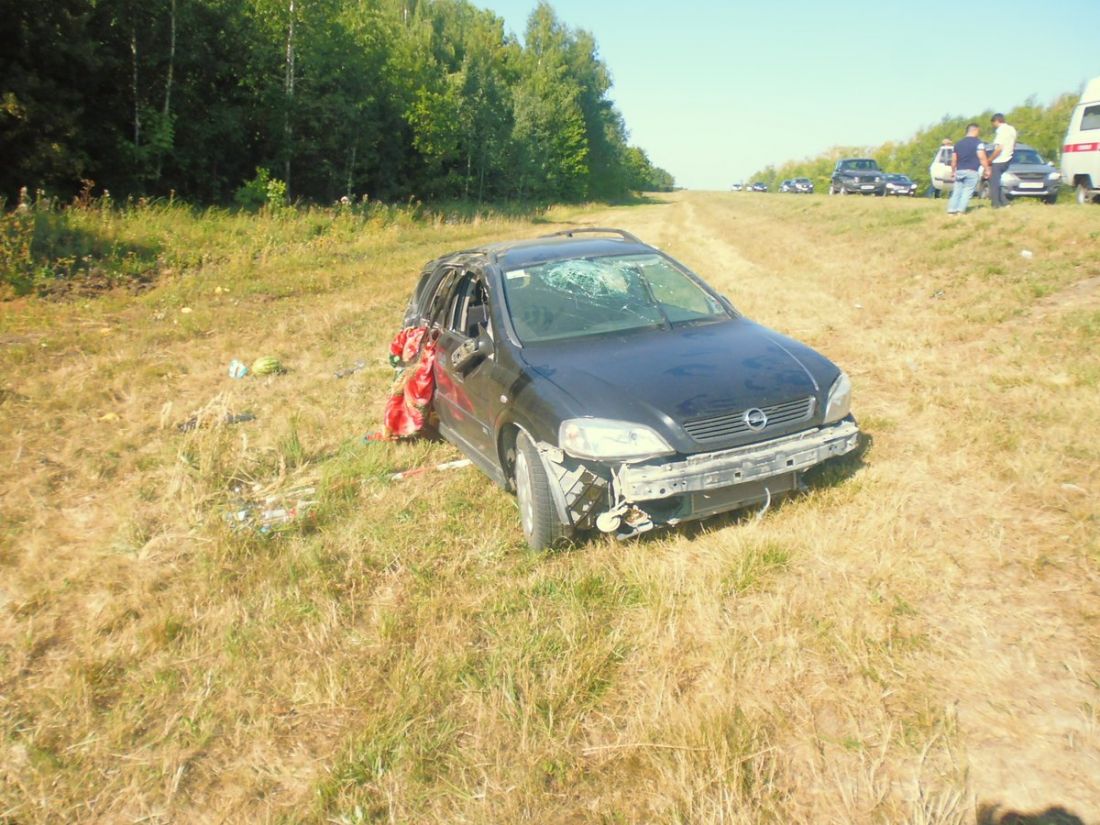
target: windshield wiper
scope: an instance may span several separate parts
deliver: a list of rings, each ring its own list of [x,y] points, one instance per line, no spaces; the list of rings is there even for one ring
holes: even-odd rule
[[[647,296],[654,307],[656,307],[663,320],[662,326],[666,331],[672,329],[672,324],[668,316],[653,291],[648,279],[639,274],[638,276],[642,283]]]

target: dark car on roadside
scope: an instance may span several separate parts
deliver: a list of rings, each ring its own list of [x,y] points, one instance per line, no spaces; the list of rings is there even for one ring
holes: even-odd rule
[[[753,183],[750,188],[752,192],[768,192],[768,187],[766,183],[757,181]]]
[[[885,194],[885,175],[875,160],[870,158],[846,158],[838,160],[831,177],[829,193],[842,195],[851,194],[877,195],[881,196]]]
[[[904,174],[891,173],[885,175],[885,194],[889,196],[902,196],[913,197],[917,195],[918,184]]]
[[[797,194],[814,194],[814,184],[810,179],[803,177],[790,180],[790,191]]]
[[[1052,204],[1056,202],[1062,181],[1061,173],[1041,156],[1037,150],[1025,144],[1017,143],[1014,149],[1013,156],[1002,176],[1001,183],[1007,198],[1032,197],[1041,198],[1044,202]],[[988,181],[983,181],[980,190],[982,196],[988,196]],[[988,144],[985,151],[992,152],[994,147]]]
[[[524,535],[532,549],[546,548],[582,532],[596,530],[622,537],[757,504],[798,489],[803,471],[858,448],[861,433],[850,411],[851,384],[846,374],[817,351],[748,319],[684,265],[625,231],[586,227],[528,240],[495,243],[446,255],[426,264],[406,312],[405,327],[424,328],[435,349],[433,408],[439,432],[496,483],[516,493]]]
[[[778,188],[778,192],[783,193],[794,192],[793,184],[792,180],[786,179],[788,180],[783,180]]]

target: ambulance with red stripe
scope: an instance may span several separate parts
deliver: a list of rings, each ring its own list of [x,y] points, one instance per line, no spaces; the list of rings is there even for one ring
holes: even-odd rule
[[[1065,185],[1074,186],[1078,203],[1100,202],[1100,76],[1090,81],[1072,115],[1064,141],[1062,157],[1062,178]]]

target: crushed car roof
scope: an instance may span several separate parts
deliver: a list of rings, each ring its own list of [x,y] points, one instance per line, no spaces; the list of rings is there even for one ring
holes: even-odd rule
[[[642,254],[652,252],[654,248],[626,232],[615,229],[586,228],[578,230],[569,230],[537,238],[501,242],[449,254],[439,260],[445,260],[468,255],[484,255],[505,270],[520,268],[538,263],[566,258],[595,257],[614,255]],[[615,234],[619,237],[606,237],[595,233]]]

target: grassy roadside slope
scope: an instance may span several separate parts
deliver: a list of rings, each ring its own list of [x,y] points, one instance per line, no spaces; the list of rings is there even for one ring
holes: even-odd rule
[[[624,226],[694,266],[750,316],[819,347],[853,374],[856,412],[874,442],[863,463],[819,474],[809,492],[760,518],[730,517],[623,545],[599,538],[573,551],[539,557],[524,551],[512,500],[471,469],[390,481],[391,471],[456,458],[447,444],[360,445],[359,435],[376,426],[390,376],[384,354],[419,266],[444,250],[549,230],[518,221],[428,225],[272,218],[210,234],[200,225],[173,228],[191,249],[218,248],[144,294],[54,304],[22,300],[0,306],[0,451],[0,821],[671,822],[964,822],[983,804],[1037,811],[1060,804],[1087,822],[1100,822],[1100,633],[1097,629],[1100,365],[1100,238],[1093,211],[1025,204],[949,220],[934,202],[679,193],[650,206],[554,214],[556,221]],[[275,537],[230,528],[226,518],[246,498],[309,485],[317,489],[313,514]],[[291,369],[285,376],[231,381],[228,360],[274,353]],[[224,426],[223,414],[247,411],[257,420]],[[368,366],[341,380],[332,373],[361,359]],[[176,426],[196,413],[202,426],[183,433]]]

